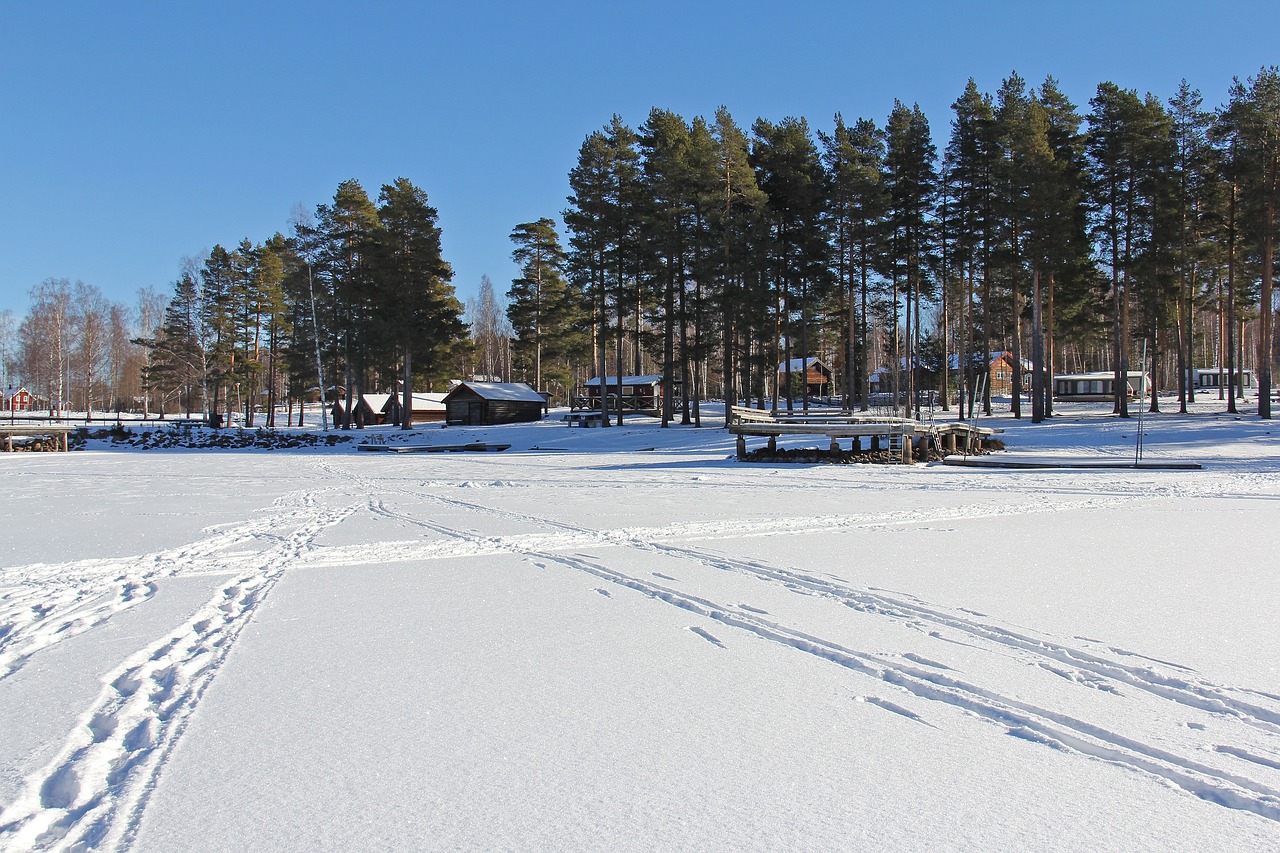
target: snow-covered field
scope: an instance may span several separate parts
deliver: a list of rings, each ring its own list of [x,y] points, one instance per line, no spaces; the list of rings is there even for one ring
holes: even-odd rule
[[[1221,414],[1215,399],[1190,418],[1164,414],[1147,421],[1146,458],[1202,461],[1203,471],[985,470],[931,466],[756,466],[731,460],[733,441],[722,429],[661,428],[647,418],[620,430],[570,429],[557,422],[483,429],[423,429],[414,442],[510,442],[507,453],[359,454],[349,446],[308,452],[110,451],[2,455],[4,522],[0,546],[0,850],[275,851],[1280,850],[1280,426]],[[1132,456],[1135,425],[1078,404],[1045,426],[992,418],[1016,454]]]

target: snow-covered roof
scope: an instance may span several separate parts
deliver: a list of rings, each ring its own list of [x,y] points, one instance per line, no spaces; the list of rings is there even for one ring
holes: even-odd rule
[[[441,392],[416,392],[412,394],[413,408],[420,411],[427,410],[441,410],[445,409],[444,400],[448,393]]]
[[[808,367],[818,366],[825,368],[826,366],[819,358],[815,357],[810,357],[806,359],[798,358],[791,359],[789,362],[780,362],[777,368],[778,372],[787,372],[789,363],[791,372],[799,372]]]
[[[362,399],[369,407],[373,412],[380,412],[384,409],[391,398],[391,394],[363,394]]]
[[[466,387],[481,397],[488,400],[515,401],[522,401],[544,403],[546,399],[541,394],[525,383],[498,383],[476,382],[464,382],[451,391],[450,396],[460,388]]]
[[[622,386],[633,385],[653,385],[661,383],[662,378],[661,375],[624,375],[621,379]],[[594,377],[583,383],[587,386],[600,386],[600,377]],[[615,385],[619,384],[619,377],[615,376],[610,376],[606,378],[609,385]]]
[[[1073,374],[1055,374],[1053,379],[1074,380],[1113,379],[1115,375],[1114,371],[1097,371]],[[1140,371],[1127,371],[1127,378],[1141,377],[1145,375]]]

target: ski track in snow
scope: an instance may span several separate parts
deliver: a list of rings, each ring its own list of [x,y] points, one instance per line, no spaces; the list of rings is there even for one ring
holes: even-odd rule
[[[931,607],[909,596],[853,587],[837,580],[674,543],[684,540],[705,540],[799,534],[817,530],[919,528],[933,522],[1080,509],[1098,510],[1142,499],[1223,495],[1222,483],[1185,488],[1139,488],[1077,500],[1039,500],[1014,507],[987,504],[841,516],[681,523],[660,528],[596,530],[435,494],[426,495],[432,501],[492,516],[556,529],[556,534],[487,538],[455,533],[450,542],[404,544],[420,560],[441,548],[459,557],[459,541],[481,548],[478,553],[517,553],[573,568],[730,627],[737,628],[890,684],[920,699],[942,703],[1001,726],[1011,736],[1145,773],[1203,800],[1280,822],[1280,782],[1245,775],[1249,768],[1211,763],[1207,757],[1216,754],[1243,760],[1254,767],[1272,769],[1280,763],[1238,747],[1193,740],[1178,751],[1112,730],[1111,714],[1103,724],[1042,707],[964,680],[943,664],[909,653],[895,657],[854,650],[771,621],[757,607],[721,605],[611,568],[581,552],[585,546],[619,546],[636,548],[781,585],[795,593],[829,598],[857,612],[893,619],[933,637],[1010,656],[1056,675],[1069,684],[1113,696],[1117,702],[1133,702],[1126,690],[1151,701],[1175,703],[1187,712],[1216,718],[1215,739],[1231,734],[1253,744],[1260,738],[1280,750],[1280,700],[1258,692],[1214,685],[1196,677],[1189,668],[1111,646],[1093,650],[1000,625],[971,610]],[[920,714],[878,698],[871,703],[925,724]],[[727,648],[720,637],[694,625],[689,630],[719,648]],[[401,546],[392,542],[379,557],[395,559]],[[447,535],[446,528],[396,515]],[[648,577],[674,581],[670,575],[650,571]],[[1187,732],[1206,732],[1208,727],[1187,725]],[[536,547],[548,539],[555,547]]]
[[[963,505],[837,515],[686,521],[666,525],[597,529],[488,505],[477,492],[534,485],[508,480],[424,481],[420,478],[366,478],[354,464],[314,460],[330,486],[293,492],[244,522],[213,526],[197,542],[141,556],[10,567],[0,573],[0,682],[41,652],[151,598],[164,577],[211,574],[230,578],[190,620],[119,665],[53,762],[27,780],[21,797],[0,811],[0,845],[7,849],[121,849],[129,845],[167,759],[240,633],[285,571],[506,554],[523,555],[543,568],[554,565],[592,576],[601,598],[617,600],[610,590],[629,590],[720,627],[687,626],[702,642],[731,652],[733,635],[749,636],[824,660],[903,693],[904,702],[863,694],[857,700],[923,725],[942,728],[942,714],[922,714],[932,706],[971,714],[1020,739],[1142,772],[1204,800],[1280,821],[1280,696],[1207,683],[1186,667],[1080,637],[1065,642],[1001,624],[974,611],[933,606],[905,594],[858,588],[832,576],[719,553],[699,542],[839,531],[928,529],[938,523],[1080,509],[1099,510],[1140,500],[1207,497],[1269,498],[1270,477],[1237,474],[1169,485],[1107,483],[1107,489],[1037,487],[1034,499],[998,500],[1009,487],[1001,477],[967,484],[965,490],[988,498]],[[669,574],[649,570],[636,577],[609,566],[597,552],[613,548],[637,550],[699,569],[734,573],[796,594],[827,599],[860,614],[904,624],[928,638],[1013,659],[1061,679],[1061,690],[1087,690],[1111,703],[1172,703],[1187,719],[1179,733],[1154,743],[1116,730],[1115,714],[1068,714],[979,683],[948,665],[911,651],[896,655],[859,650],[800,630],[747,603],[723,604],[661,583],[679,583]],[[365,514],[420,528],[440,538],[345,546],[318,546],[317,536],[348,518]],[[463,531],[388,504],[395,497],[528,526],[537,532],[492,537]],[[880,492],[918,489],[922,481],[909,476],[902,481],[850,488]],[[617,479],[573,480],[578,489],[618,489]]]

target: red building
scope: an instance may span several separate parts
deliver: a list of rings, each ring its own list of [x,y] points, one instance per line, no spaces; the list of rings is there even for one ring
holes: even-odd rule
[[[3,406],[0,411],[11,412],[28,412],[32,410],[34,403],[33,395],[25,387],[14,388],[10,386],[4,391],[3,400]]]

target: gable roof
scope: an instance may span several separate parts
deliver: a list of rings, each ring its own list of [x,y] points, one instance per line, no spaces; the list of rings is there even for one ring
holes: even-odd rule
[[[625,375],[621,377],[621,383],[623,386],[632,385],[655,385],[660,384],[662,379],[661,375]],[[600,385],[600,377],[596,376],[588,380],[583,385],[593,387]],[[607,382],[610,386],[619,384],[619,376],[607,376]]]
[[[824,371],[828,370],[827,366],[818,357],[810,357],[806,359],[796,358],[779,363],[777,368],[778,372],[786,372],[789,364],[791,372],[800,372],[808,367],[815,367]]]
[[[498,401],[516,401],[545,403],[545,397],[530,386],[524,383],[462,382],[445,396],[446,401],[461,389],[466,388],[483,399]]]

